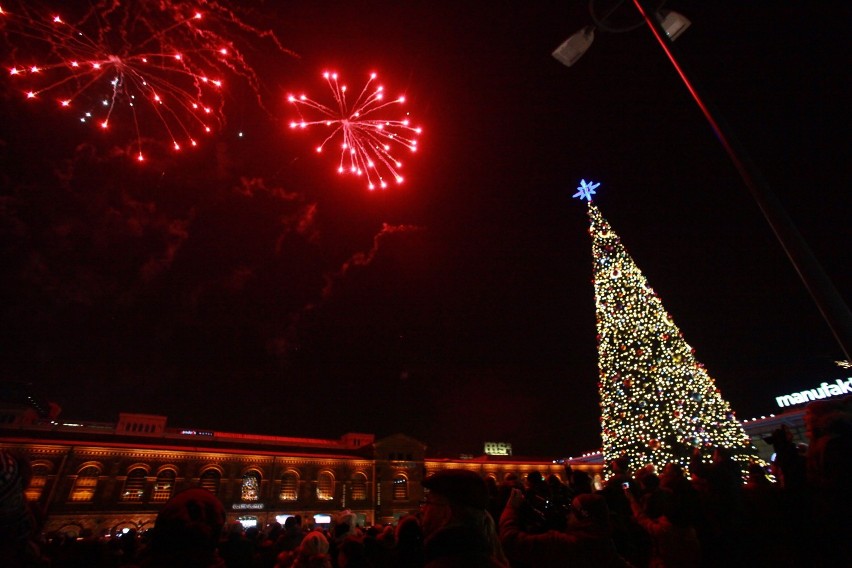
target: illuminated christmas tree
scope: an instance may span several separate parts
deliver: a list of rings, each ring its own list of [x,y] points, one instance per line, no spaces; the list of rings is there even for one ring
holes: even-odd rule
[[[702,364],[696,360],[694,352],[631,257],[627,253],[619,238],[590,199],[597,185],[583,180],[575,196],[588,201],[594,260],[594,282],[598,339],[603,454],[606,476],[611,460],[627,455],[633,471],[652,462],[660,470],[666,463],[675,462],[687,469],[695,447],[702,448],[707,456],[713,448],[725,448],[729,454],[744,470],[757,453],[745,431]]]

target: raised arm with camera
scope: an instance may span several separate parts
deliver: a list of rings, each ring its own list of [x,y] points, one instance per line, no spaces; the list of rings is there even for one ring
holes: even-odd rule
[[[539,568],[561,568],[567,565],[585,565],[627,568],[632,566],[618,555],[610,534],[609,511],[604,498],[600,495],[588,494],[579,495],[573,499],[567,530],[548,530],[537,534],[526,531],[522,525],[522,512],[525,505],[524,495],[518,489],[513,489],[500,518],[499,532],[504,551],[511,561]]]

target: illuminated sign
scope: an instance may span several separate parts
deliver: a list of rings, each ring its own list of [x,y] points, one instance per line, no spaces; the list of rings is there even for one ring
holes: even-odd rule
[[[485,454],[489,455],[500,456],[511,456],[512,452],[511,443],[493,442],[486,442],[484,446],[484,450]]]
[[[214,432],[210,431],[183,430],[181,430],[180,434],[185,435],[208,436],[214,436]]]
[[[264,503],[236,503],[231,507],[235,510],[260,510],[264,509]]]
[[[846,394],[852,394],[852,377],[845,379],[837,379],[833,385],[823,381],[819,387],[776,397],[776,401],[779,407],[785,407],[825,398]]]

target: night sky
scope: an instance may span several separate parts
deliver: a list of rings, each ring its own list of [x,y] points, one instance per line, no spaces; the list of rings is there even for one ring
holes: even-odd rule
[[[550,57],[554,47],[590,21],[585,1],[242,2],[241,19],[274,32],[293,55],[277,52],[260,38],[250,56],[266,111],[250,88],[234,79],[226,95],[226,128],[179,155],[165,147],[136,164],[120,135],[106,136],[45,101],[27,101],[5,73],[0,84],[0,379],[32,383],[39,393],[63,406],[63,418],[113,421],[120,411],[167,415],[171,426],[334,439],[346,432],[404,433],[426,442],[432,455],[480,454],[485,441],[510,441],[516,455],[551,457],[579,454],[600,447],[592,260],[585,204],[571,198],[581,178],[602,182],[595,200],[740,419],[774,412],[774,397],[849,376],[834,363],[843,353],[725,152],[647,28],[616,35],[599,31],[588,53],[570,69]],[[683,63],[762,173],[847,303],[852,289],[850,207],[848,40],[852,9],[841,2],[671,0],[666,7],[685,14],[693,24],[674,44]],[[406,93],[406,110],[423,129],[417,153],[405,159],[405,185],[369,193],[362,180],[337,175],[335,157],[313,152],[319,133],[292,132],[286,124],[296,116],[285,95],[303,91],[320,100],[328,95],[321,72],[337,70],[354,89],[374,70],[389,93]],[[0,44],[4,68],[25,58],[7,42]],[[633,19],[630,3],[613,17]]]

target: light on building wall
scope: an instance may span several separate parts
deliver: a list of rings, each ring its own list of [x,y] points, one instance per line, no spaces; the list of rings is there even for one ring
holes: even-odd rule
[[[245,530],[252,527],[257,527],[258,521],[256,517],[242,516],[238,518],[238,522],[242,525]]]

